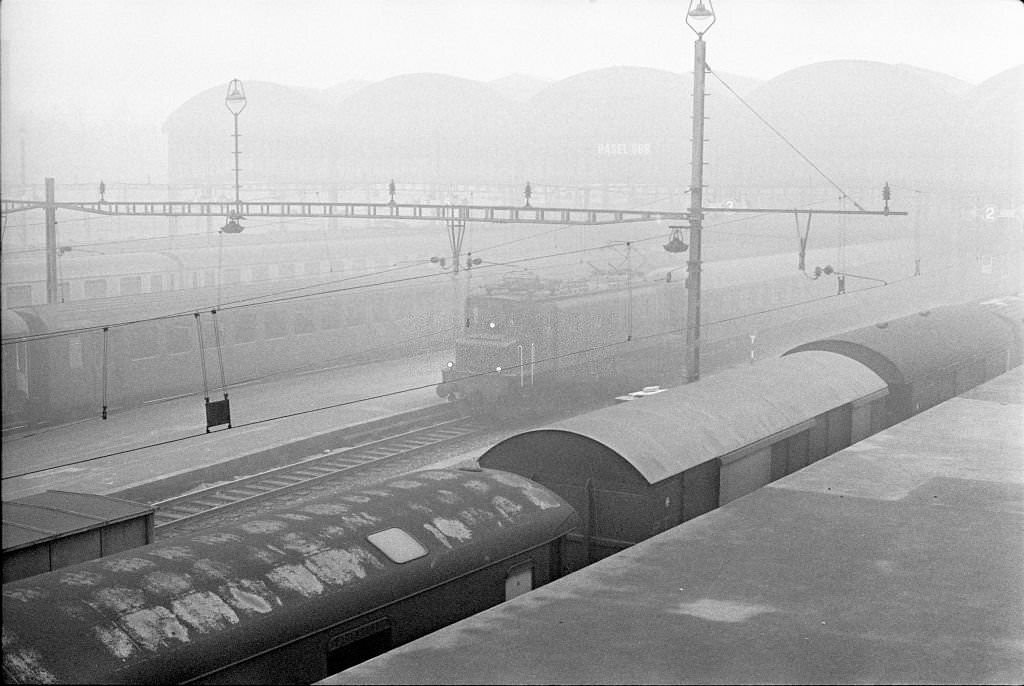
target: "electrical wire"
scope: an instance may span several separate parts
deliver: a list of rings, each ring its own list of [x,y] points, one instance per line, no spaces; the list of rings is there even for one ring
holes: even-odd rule
[[[832,179],[801,151],[783,134],[759,113],[743,98],[718,74],[708,66],[707,71],[713,75],[737,100],[753,113],[755,117],[774,133],[801,158],[810,165],[813,169],[846,198],[850,199],[859,210],[865,211],[863,207]]]

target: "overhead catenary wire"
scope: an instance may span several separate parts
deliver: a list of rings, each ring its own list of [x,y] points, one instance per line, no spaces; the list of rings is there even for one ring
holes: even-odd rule
[[[785,135],[769,122],[751,105],[730,86],[719,74],[707,66],[707,71],[713,75],[724,87],[760,121],[775,134],[802,159],[812,167],[816,172],[845,197],[850,199],[859,210],[865,211],[863,207],[806,155],[795,146]]]

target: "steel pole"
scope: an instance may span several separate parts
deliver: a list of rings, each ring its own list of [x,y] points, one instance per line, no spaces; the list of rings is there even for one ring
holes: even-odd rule
[[[235,196],[236,214],[240,214],[239,168],[239,144],[238,121],[238,114],[233,113],[234,125],[234,151],[235,167],[234,171],[235,177]]]
[[[700,369],[701,268],[702,263],[701,248],[703,209],[702,203],[703,171],[705,61],[705,43],[699,35],[695,43],[693,91],[691,179],[690,194],[690,246],[687,267],[686,359],[686,375],[688,383],[699,379]]]
[[[47,304],[56,304],[59,300],[58,267],[57,263],[58,257],[58,249],[56,237],[56,214],[54,178],[47,177],[45,181],[45,232],[46,254],[46,284]]]

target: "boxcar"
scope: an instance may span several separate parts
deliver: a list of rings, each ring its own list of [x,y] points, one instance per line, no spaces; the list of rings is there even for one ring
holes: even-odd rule
[[[887,388],[879,377],[861,364],[832,353],[813,352],[770,360],[755,365],[729,370],[651,397],[595,411],[544,428],[513,436],[495,445],[479,458],[480,466],[515,472],[545,485],[569,501],[581,515],[581,531],[573,536],[566,562],[572,569],[588,564],[735,499],[850,444],[880,428]]]

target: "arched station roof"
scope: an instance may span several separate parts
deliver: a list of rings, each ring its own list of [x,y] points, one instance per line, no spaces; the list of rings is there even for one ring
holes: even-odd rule
[[[874,372],[850,358],[818,351],[764,361],[755,365],[731,369],[663,393],[588,413],[544,428],[513,436],[492,447],[479,460],[481,466],[509,470],[528,477],[553,469],[553,461],[563,461],[562,469],[554,465],[556,470],[574,475],[580,480],[621,475],[624,467],[652,485],[714,458],[722,457],[766,438],[798,426],[830,410],[862,398],[885,392],[885,384]]]

